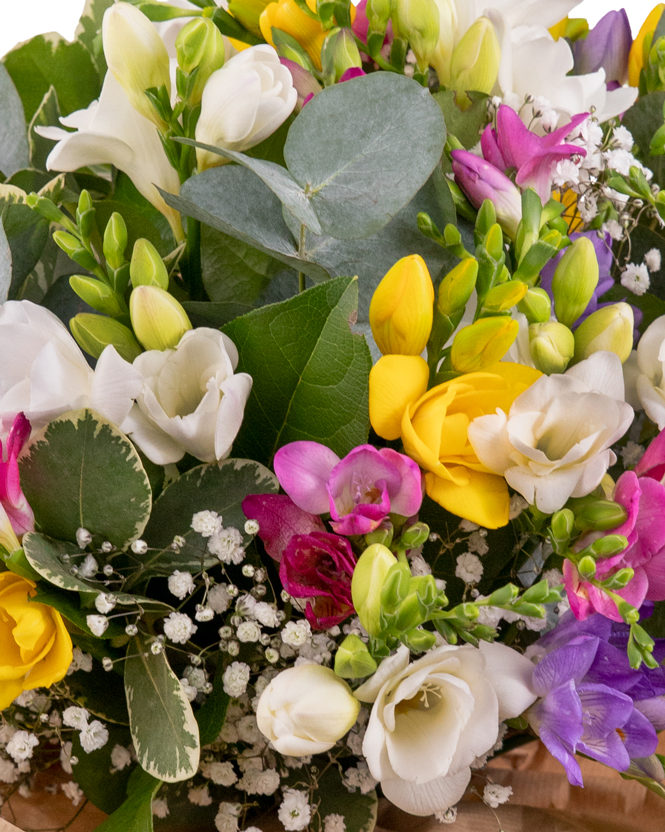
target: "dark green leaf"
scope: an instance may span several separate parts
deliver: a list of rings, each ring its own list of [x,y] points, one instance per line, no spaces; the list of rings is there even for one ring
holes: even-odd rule
[[[111,814],[125,802],[128,781],[132,771],[131,766],[111,774],[112,765],[111,754],[115,745],[128,746],[131,742],[131,735],[128,729],[108,724],[109,738],[105,746],[87,754],[80,744],[78,732],[74,733],[72,740],[72,754],[78,758],[78,762],[74,768],[74,776],[78,785],[93,804],[106,813]]]
[[[662,188],[665,184],[665,156],[649,156],[649,148],[652,137],[657,130],[663,123],[663,106],[665,102],[665,92],[655,92],[641,97],[623,116],[622,123],[631,133],[640,151],[640,159],[654,174],[654,181]]]
[[[32,271],[39,261],[49,238],[49,223],[26,205],[16,204],[9,204],[4,206],[1,217],[5,233],[11,250],[12,262],[12,280],[9,293],[10,299],[14,298],[22,286],[26,278]]]
[[[70,275],[66,274],[58,278],[50,287],[41,300],[41,304],[57,315],[60,320],[68,327],[71,318],[80,313],[96,314],[94,310],[73,291],[69,282]]]
[[[136,769],[130,776],[127,790],[128,794],[127,800],[97,828],[96,832],[153,832],[152,801],[161,785],[161,781],[153,777],[140,769]]]
[[[0,107],[2,114],[0,121],[0,171],[7,177],[11,176],[17,170],[27,167],[29,159],[26,124],[23,106],[19,95],[9,74],[4,66],[0,65]]]
[[[30,533],[24,544],[29,548],[30,556],[29,562],[34,561],[38,575],[50,584],[41,581],[38,585],[35,600],[52,607],[87,635],[93,635],[86,622],[86,615],[96,613],[94,609],[82,609],[77,593],[82,593],[81,597],[95,597],[103,587],[94,586],[72,576],[69,572],[72,564],[80,563],[82,559],[80,550],[76,553],[74,545],[48,539],[37,533]],[[113,620],[104,634],[106,640],[124,635],[124,628]],[[60,559],[62,553],[79,555],[67,567]]]
[[[4,303],[8,298],[10,288],[12,279],[12,256],[10,247],[4,229],[1,217],[0,218],[0,303]]]
[[[210,744],[217,738],[223,727],[230,698],[223,688],[223,676],[224,670],[223,663],[219,662],[217,668],[212,691],[200,709],[195,713],[200,733],[200,741],[202,746]]]
[[[184,301],[183,306],[194,327],[203,326],[207,327],[218,328],[253,309],[254,305],[230,302],[192,302]]]
[[[81,706],[87,708],[90,712],[104,721],[124,726],[129,726],[129,717],[126,705],[123,680],[122,676],[115,672],[108,672],[103,669],[100,662],[94,660],[91,672],[80,670],[66,677],[66,683],[71,697]]]
[[[471,106],[465,110],[460,109],[455,102],[456,93],[453,89],[434,93],[433,97],[441,109],[445,120],[447,134],[455,136],[466,149],[470,149],[478,143],[481,131],[488,122],[487,105],[488,96],[483,93],[471,91],[467,94],[471,101]]]
[[[306,439],[321,442],[342,456],[368,439],[368,376],[371,365],[369,350],[364,338],[351,332],[349,325],[357,315],[358,284],[356,279],[346,277],[327,282],[289,300],[253,311],[225,326],[224,331],[237,346],[240,356],[239,370],[250,373],[254,381],[242,428],[234,446],[234,452],[252,457],[268,465],[278,447],[293,441]]]
[[[76,34],[76,39],[85,46],[93,57],[101,79],[106,73],[106,63],[104,57],[102,45],[101,28],[104,14],[107,8],[113,5],[116,0],[86,0],[85,4]]]

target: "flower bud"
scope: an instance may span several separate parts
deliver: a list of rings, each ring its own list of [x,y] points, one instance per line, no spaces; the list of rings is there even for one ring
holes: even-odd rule
[[[116,320],[103,316],[86,313],[80,313],[70,320],[69,326],[73,336],[81,348],[90,355],[97,359],[108,345],[112,345],[123,359],[131,363],[143,351],[130,329]]]
[[[152,23],[139,9],[127,2],[116,2],[108,8],[104,15],[102,27],[103,50],[108,67],[123,89],[133,107],[160,128],[164,126],[164,122],[154,109],[144,91],[151,89],[165,87],[169,96],[171,88],[169,56],[165,45]]]
[[[417,593],[413,590],[400,605],[397,615],[397,619],[395,623],[395,629],[402,632],[405,632],[419,626],[427,618],[427,610],[421,599]]]
[[[404,637],[405,642],[413,652],[419,653],[423,653],[431,649],[436,643],[436,634],[430,631],[421,629],[415,629],[406,633]]]
[[[416,549],[424,544],[427,540],[429,536],[430,530],[428,525],[422,522],[417,522],[406,530],[402,535],[400,541],[400,548],[409,550]]]
[[[410,255],[398,261],[386,274],[375,291],[370,304],[369,319],[373,335],[378,347],[384,355],[391,354],[418,356],[426,346],[432,328],[434,292],[431,278],[424,260],[418,255]]]
[[[519,312],[524,313],[530,324],[550,322],[551,314],[551,300],[548,294],[544,289],[538,288],[529,288],[523,299],[519,303],[517,307]]]
[[[639,758],[631,758],[630,766],[625,773],[626,775],[638,778],[647,778],[658,781],[660,784],[665,778],[665,770],[661,761],[655,753],[650,756]]]
[[[368,26],[366,40],[370,55],[374,56],[379,53],[384,43],[388,22],[390,18],[391,8],[390,0],[367,0],[365,8],[365,14]]]
[[[268,4],[260,16],[259,24],[262,35],[269,44],[274,45],[272,29],[278,29],[293,37],[306,51],[317,70],[322,70],[320,57],[322,45],[327,33],[323,28],[320,22],[303,11],[295,0],[277,0]],[[311,7],[315,7],[315,3],[311,3]]]
[[[520,192],[512,181],[500,170],[469,151],[457,149],[451,152],[452,166],[456,181],[477,210],[481,207],[485,199],[489,199],[494,205],[497,220],[506,234],[513,240],[522,215],[522,201]]]
[[[628,61],[629,85],[635,87],[639,87],[640,79],[640,74],[644,64],[645,56],[645,51],[648,56],[654,33],[662,15],[665,10],[665,3],[659,3],[654,7],[645,20],[640,29],[631,47]]]
[[[506,311],[517,305],[525,296],[529,288],[526,284],[519,280],[511,280],[507,282],[493,287],[488,293],[483,303],[483,308],[495,313]]]
[[[156,286],[164,290],[168,290],[169,279],[166,267],[159,253],[153,244],[145,238],[139,238],[134,245],[130,266],[130,275],[132,284],[135,288],[139,286]]]
[[[439,287],[437,305],[441,314],[448,317],[460,312],[464,309],[474,291],[478,274],[479,265],[475,258],[465,258],[446,275],[441,282]]]
[[[396,37],[408,41],[416,57],[417,65],[421,72],[426,71],[437,47],[439,36],[439,11],[435,0],[393,0],[391,17],[394,31]]]
[[[604,531],[616,528],[624,523],[627,519],[627,512],[623,505],[619,503],[607,500],[598,500],[597,502],[583,506],[581,510],[575,515],[575,526],[580,530],[585,530]]]
[[[194,106],[201,101],[203,90],[211,74],[223,66],[225,58],[225,50],[223,38],[219,30],[210,18],[200,17],[191,21],[182,28],[177,37],[175,42],[178,65],[182,72],[188,75],[197,70],[193,86],[189,92],[188,102]]]
[[[459,92],[465,92],[471,90],[490,94],[497,79],[501,54],[501,50],[492,22],[486,17],[479,17],[466,32],[453,51],[450,68],[450,80],[449,87]]]
[[[169,293],[154,285],[140,285],[132,291],[130,298],[130,313],[133,329],[140,344],[147,350],[163,350],[175,348],[182,337],[192,326],[184,309]]]
[[[376,433],[384,439],[393,440],[401,437],[401,424],[403,415],[407,406],[418,399],[426,392],[429,378],[429,368],[426,361],[419,356],[385,355],[371,369],[369,379],[369,404],[370,422]]]
[[[436,0],[439,14],[439,38],[433,55],[430,62],[436,71],[441,85],[446,87],[450,86],[450,67],[454,44],[454,39],[458,21],[456,6],[454,0]]]
[[[365,550],[359,558],[353,573],[352,582],[352,595],[353,605],[365,630],[371,635],[376,636],[381,632],[380,616],[381,610],[381,595],[384,582],[389,571],[397,561],[394,555],[384,546],[380,544],[374,544]]]
[[[388,572],[384,581],[381,594],[381,603],[383,610],[389,613],[394,612],[407,597],[410,590],[412,578],[411,571],[406,563],[398,562],[393,565]]]
[[[346,679],[352,679],[361,678],[373,674],[377,668],[376,662],[369,653],[367,645],[356,635],[350,634],[344,640],[338,648],[336,653],[334,670],[337,676]]]
[[[113,212],[106,226],[103,242],[103,253],[109,266],[114,270],[121,268],[125,262],[124,254],[127,246],[128,238],[126,225],[122,215],[117,212]]]
[[[113,317],[119,317],[127,312],[126,306],[117,293],[112,290],[109,286],[97,279],[87,276],[74,275],[69,278],[69,283],[73,291],[92,308],[104,314]]]
[[[596,564],[594,560],[591,556],[585,556],[578,562],[577,567],[579,574],[583,581],[592,580],[596,574]]]
[[[229,0],[228,5],[229,12],[247,29],[255,35],[261,36],[261,32],[259,22],[260,16],[268,4],[269,0]]]
[[[622,551],[627,547],[628,543],[627,538],[622,535],[606,535],[593,542],[589,548],[594,557],[604,558],[609,557]]]
[[[56,231],[53,235],[54,242],[75,262],[83,268],[89,271],[93,271],[97,268],[98,263],[88,250],[83,247],[78,239],[68,232]]]
[[[631,305],[622,302],[598,309],[582,322],[575,332],[575,362],[580,361],[599,351],[607,351],[614,352],[620,359],[623,364],[629,357],[633,347],[634,315]]]
[[[480,371],[501,360],[515,340],[519,330],[518,322],[506,316],[483,318],[457,332],[454,339],[450,355],[453,367],[457,372],[466,373]]]
[[[391,522],[384,520],[376,530],[365,535],[365,539],[366,547],[376,543],[379,543],[387,547],[389,547],[393,539],[394,529]]]
[[[567,547],[574,529],[575,517],[573,513],[570,509],[561,509],[554,514],[550,523],[551,537],[553,547],[558,554],[561,554]]]
[[[626,567],[617,571],[607,579],[603,581],[603,587],[611,590],[624,588],[634,577],[634,569]]]
[[[531,355],[537,369],[546,374],[563,373],[571,360],[575,351],[575,338],[569,327],[557,322],[531,324],[529,328],[529,342]]]
[[[361,68],[363,63],[351,29],[335,28],[329,32],[324,42],[321,52],[321,59],[324,82],[329,85],[339,81],[347,70],[353,68]]]
[[[593,243],[586,237],[578,237],[566,251],[557,266],[552,281],[552,287],[556,317],[559,322],[571,327],[587,307],[597,286],[599,277],[599,266]]]

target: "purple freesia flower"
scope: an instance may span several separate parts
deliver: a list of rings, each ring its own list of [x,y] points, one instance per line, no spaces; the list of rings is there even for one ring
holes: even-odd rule
[[[0,502],[5,510],[15,534],[19,536],[34,529],[34,514],[21,488],[18,463],[18,457],[31,432],[31,424],[22,412],[15,417],[7,438],[5,448],[0,444]]]
[[[586,38],[573,42],[574,74],[581,75],[593,73],[602,68],[605,72],[606,83],[615,86],[621,86],[628,81],[628,63],[630,50],[633,42],[629,20],[625,9],[608,12],[588,34]]]
[[[324,532],[314,532],[310,534],[299,534],[291,538],[284,552],[280,565],[280,579],[286,591],[295,598],[308,598],[305,614],[312,627],[319,629],[327,629],[338,624],[354,612],[351,591],[351,581],[356,561],[348,539]]]
[[[341,460],[333,451],[318,443],[310,441],[298,441],[286,445],[277,452],[274,459],[274,469],[282,487],[299,508],[312,514],[330,513],[334,530],[341,535],[365,535],[377,529],[383,519],[390,513],[410,517],[418,513],[422,500],[421,470],[410,458],[391,449],[385,448],[379,450],[369,445],[358,446]]]
[[[498,168],[489,162],[482,159],[469,151],[459,149],[451,151],[452,167],[456,182],[464,192],[475,208],[479,209],[486,198],[490,199],[495,207],[498,221],[503,229],[512,239],[515,235],[522,213],[520,192],[513,182]]]
[[[560,161],[577,156],[585,156],[587,151],[576,145],[563,143],[573,130],[588,117],[588,113],[576,114],[569,123],[551,133],[541,136],[529,130],[515,111],[507,105],[501,105],[498,109],[496,119],[496,130],[489,124],[485,129],[481,138],[481,146],[484,159],[502,172],[512,169],[516,171],[515,183],[525,189],[531,187],[537,192],[544,204],[550,199],[552,187],[552,177],[555,166]]]
[[[532,684],[540,698],[527,713],[527,718],[553,756],[562,763],[572,785],[583,785],[581,771],[574,754],[578,751],[620,771],[628,770],[631,758],[647,757],[655,751],[658,743],[657,731],[665,725],[665,671],[661,667],[651,670],[643,666],[639,671],[631,669],[626,655],[629,627],[623,623],[615,624],[597,614],[580,623],[569,611],[557,626],[530,648],[532,657],[542,657],[534,670]],[[654,651],[660,659],[665,651],[660,641]]]

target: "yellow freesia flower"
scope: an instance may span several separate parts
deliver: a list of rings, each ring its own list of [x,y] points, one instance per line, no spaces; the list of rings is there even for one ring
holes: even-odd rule
[[[259,23],[262,35],[268,43],[274,46],[272,34],[272,28],[277,28],[295,38],[308,54],[314,65],[320,71],[322,67],[320,55],[323,42],[327,34],[319,21],[307,15],[294,0],[279,0],[268,4],[260,16]],[[307,5],[312,11],[316,11],[316,0],[307,0]],[[352,7],[352,17],[356,7]]]
[[[36,593],[35,583],[11,572],[0,573],[0,710],[7,708],[22,691],[48,686],[63,679],[72,661],[72,642],[59,611],[31,600]]]
[[[644,42],[648,34],[652,36],[665,9],[665,3],[659,3],[652,10],[645,20],[640,29],[637,36],[634,40],[629,55],[629,62],[628,69],[630,86],[638,87],[640,75],[644,62]]]

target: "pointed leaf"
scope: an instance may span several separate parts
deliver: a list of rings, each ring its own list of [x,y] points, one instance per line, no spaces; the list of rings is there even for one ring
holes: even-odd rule
[[[136,769],[130,776],[127,790],[128,798],[97,828],[96,832],[153,832],[152,801],[161,785],[161,781],[151,776],[141,769]]]
[[[48,156],[55,145],[54,141],[39,135],[36,131],[36,127],[60,126],[59,121],[61,114],[57,95],[55,88],[51,86],[42,100],[30,123],[28,132],[30,155],[30,164],[35,170],[46,171],[46,163]]]
[[[0,122],[0,170],[6,177],[10,177],[15,171],[28,166],[28,148],[26,124],[22,101],[6,68],[0,64],[0,108],[2,112],[2,118]]]
[[[0,217],[0,303],[4,303],[8,298],[9,290],[11,285],[12,273],[12,258],[11,251],[4,228]]]

